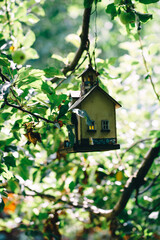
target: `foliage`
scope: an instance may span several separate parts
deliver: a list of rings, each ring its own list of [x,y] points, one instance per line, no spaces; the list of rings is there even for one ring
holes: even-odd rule
[[[17,238],[36,239],[62,239],[62,235],[69,239],[88,239],[90,235],[92,239],[101,239],[110,235],[112,239],[159,239],[160,231],[158,223],[160,219],[159,208],[159,157],[156,158],[140,189],[133,193],[125,209],[115,218],[108,220],[105,216],[108,209],[112,209],[118,201],[123,191],[127,180],[139,169],[146,154],[153,145],[154,139],[160,137],[159,126],[159,95],[158,90],[160,85],[159,72],[159,34],[158,27],[160,19],[159,14],[160,5],[157,0],[137,1],[126,0],[110,2],[102,1],[84,1],[84,5],[78,1],[70,1],[30,0],[26,1],[14,0],[2,0],[0,4],[0,118],[0,217],[0,230],[13,233],[16,228]],[[88,59],[84,61],[87,53],[84,52],[80,62],[83,62],[73,73],[64,76],[61,69],[73,60],[73,53],[79,45],[79,29],[82,19],[82,9],[92,7],[94,11],[91,16],[90,31],[90,51],[92,60],[100,74],[100,83],[102,88],[108,91],[122,103],[123,108],[117,111],[118,133],[118,141],[121,145],[121,150],[114,152],[75,154],[63,154],[58,151],[67,134],[73,143],[73,134],[68,126],[70,122],[70,115],[68,111],[69,102],[68,91],[73,90],[78,90],[80,86],[80,80],[77,76],[88,66]],[[84,112],[75,112],[89,121],[89,116]],[[98,6],[98,18],[96,12]],[[64,32],[66,39],[65,43]]]

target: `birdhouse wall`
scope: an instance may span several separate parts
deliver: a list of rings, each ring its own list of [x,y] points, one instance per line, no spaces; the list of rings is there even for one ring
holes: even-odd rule
[[[81,138],[84,139],[91,137],[94,138],[116,138],[116,123],[115,108],[115,104],[101,92],[97,90],[93,92],[81,103],[80,109],[85,110],[88,114],[91,120],[95,121],[95,130],[97,131],[90,132],[92,131],[88,131],[88,127],[86,123],[86,120],[82,118],[80,119],[81,123]],[[102,131],[101,122],[103,120],[108,120],[109,124],[109,131]]]
[[[89,72],[87,73],[85,73],[87,74],[83,77],[84,81],[91,81],[93,84],[93,82],[97,82],[97,77],[95,73]]]

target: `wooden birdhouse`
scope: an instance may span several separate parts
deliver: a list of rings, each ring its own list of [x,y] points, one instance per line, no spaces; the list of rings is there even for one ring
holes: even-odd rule
[[[97,78],[99,74],[99,73],[94,70],[90,64],[89,66],[79,77],[83,78],[82,79],[81,90],[81,95],[83,95],[89,91],[93,86],[98,85],[98,78]]]
[[[70,106],[69,111],[71,111],[71,123],[70,128],[74,137],[74,138],[71,144],[70,140],[65,141],[64,146],[62,150],[69,152],[82,152],[103,151],[119,149],[121,145],[117,144],[116,119],[116,114],[115,110],[121,107],[121,105],[100,87],[98,81],[98,77],[99,73],[94,70],[91,65],[78,77],[82,77],[81,91],[71,93],[72,101]],[[86,124],[86,119],[89,120]]]

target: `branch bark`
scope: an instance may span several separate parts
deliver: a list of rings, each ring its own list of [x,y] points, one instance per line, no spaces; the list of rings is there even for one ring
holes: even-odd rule
[[[111,219],[119,215],[125,207],[127,204],[132,194],[135,189],[139,189],[140,186],[143,185],[144,181],[144,177],[145,177],[154,161],[154,160],[160,153],[160,148],[159,143],[157,146],[156,144],[158,143],[159,139],[156,139],[155,146],[152,147],[148,152],[145,157],[143,162],[141,166],[134,175],[129,178],[124,188],[124,190],[119,200],[112,210],[108,210],[108,213],[102,215],[105,215],[107,219]]]
[[[31,189],[28,186],[27,188],[34,193],[29,196],[34,196],[32,197],[39,196],[54,202],[57,201],[66,204],[75,208],[83,208],[87,211],[94,213],[96,215],[100,215],[105,216],[107,220],[112,219],[118,216],[123,210],[126,206],[134,190],[138,191],[140,187],[144,184],[144,178],[150,169],[155,158],[159,156],[160,152],[160,146],[155,144],[158,143],[159,139],[157,139],[154,146],[147,153],[141,166],[137,172],[129,178],[125,186],[122,194],[119,200],[113,209],[107,210],[102,209],[95,206],[91,204],[85,200],[85,206],[82,202],[81,204],[77,203],[76,204],[68,199],[69,200],[64,200],[61,198],[57,199],[57,198],[51,195],[40,193]],[[158,203],[152,210],[156,209],[158,207],[160,203]],[[145,207],[144,210],[146,210]]]
[[[74,58],[70,64],[65,67],[64,68],[62,71],[65,76],[69,71],[73,71],[77,65],[82,55],[85,50],[88,50],[89,44],[88,36],[89,32],[89,25],[91,12],[91,8],[85,8],[83,16],[82,31],[80,36],[81,40],[80,46],[79,47],[76,53],[75,54]]]
[[[55,123],[55,121],[50,120],[43,117],[35,113],[33,113],[27,110],[20,106],[18,106],[14,104],[9,103],[7,99],[5,99],[5,104],[9,106],[10,107],[15,108],[25,113],[29,114],[38,119],[40,119],[48,123],[56,124]]]

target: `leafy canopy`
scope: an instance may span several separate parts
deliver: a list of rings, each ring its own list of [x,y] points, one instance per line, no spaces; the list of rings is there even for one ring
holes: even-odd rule
[[[84,4],[80,4],[78,0],[74,2],[34,0],[23,1],[17,0],[1,0],[0,5],[0,129],[0,217],[0,230],[10,231],[15,228],[28,234],[28,239],[32,239],[36,236],[46,239],[61,239],[61,235],[65,235],[70,239],[75,239],[81,236],[85,239],[89,232],[94,232],[93,239],[100,239],[103,232],[112,236],[118,235],[119,239],[149,239],[158,239],[160,234],[158,224],[160,216],[159,211],[159,157],[156,158],[143,183],[141,194],[137,193],[131,197],[126,207],[117,218],[106,221],[105,213],[116,205],[124,189],[127,179],[133,175],[140,166],[154,139],[160,137],[159,126],[159,95],[158,90],[160,86],[158,66],[160,62],[159,53],[159,32],[157,28],[159,21],[159,5],[158,0],[142,0],[133,2],[129,0],[114,0],[114,2],[84,0]],[[82,10],[92,7],[90,26],[90,50],[92,59],[96,58],[96,66],[100,76],[100,84],[103,89],[110,92],[125,106],[117,112],[118,132],[118,141],[121,145],[121,150],[116,152],[73,154],[61,154],[58,150],[67,135],[73,143],[73,135],[69,126],[70,122],[70,115],[68,111],[69,98],[67,93],[71,90],[80,90],[80,80],[77,76],[88,66],[85,50],[80,60],[81,64],[77,70],[64,76],[61,69],[72,61],[77,48],[80,42],[78,29],[82,21]],[[78,115],[85,117],[89,125],[90,120],[87,113],[75,110]]]

